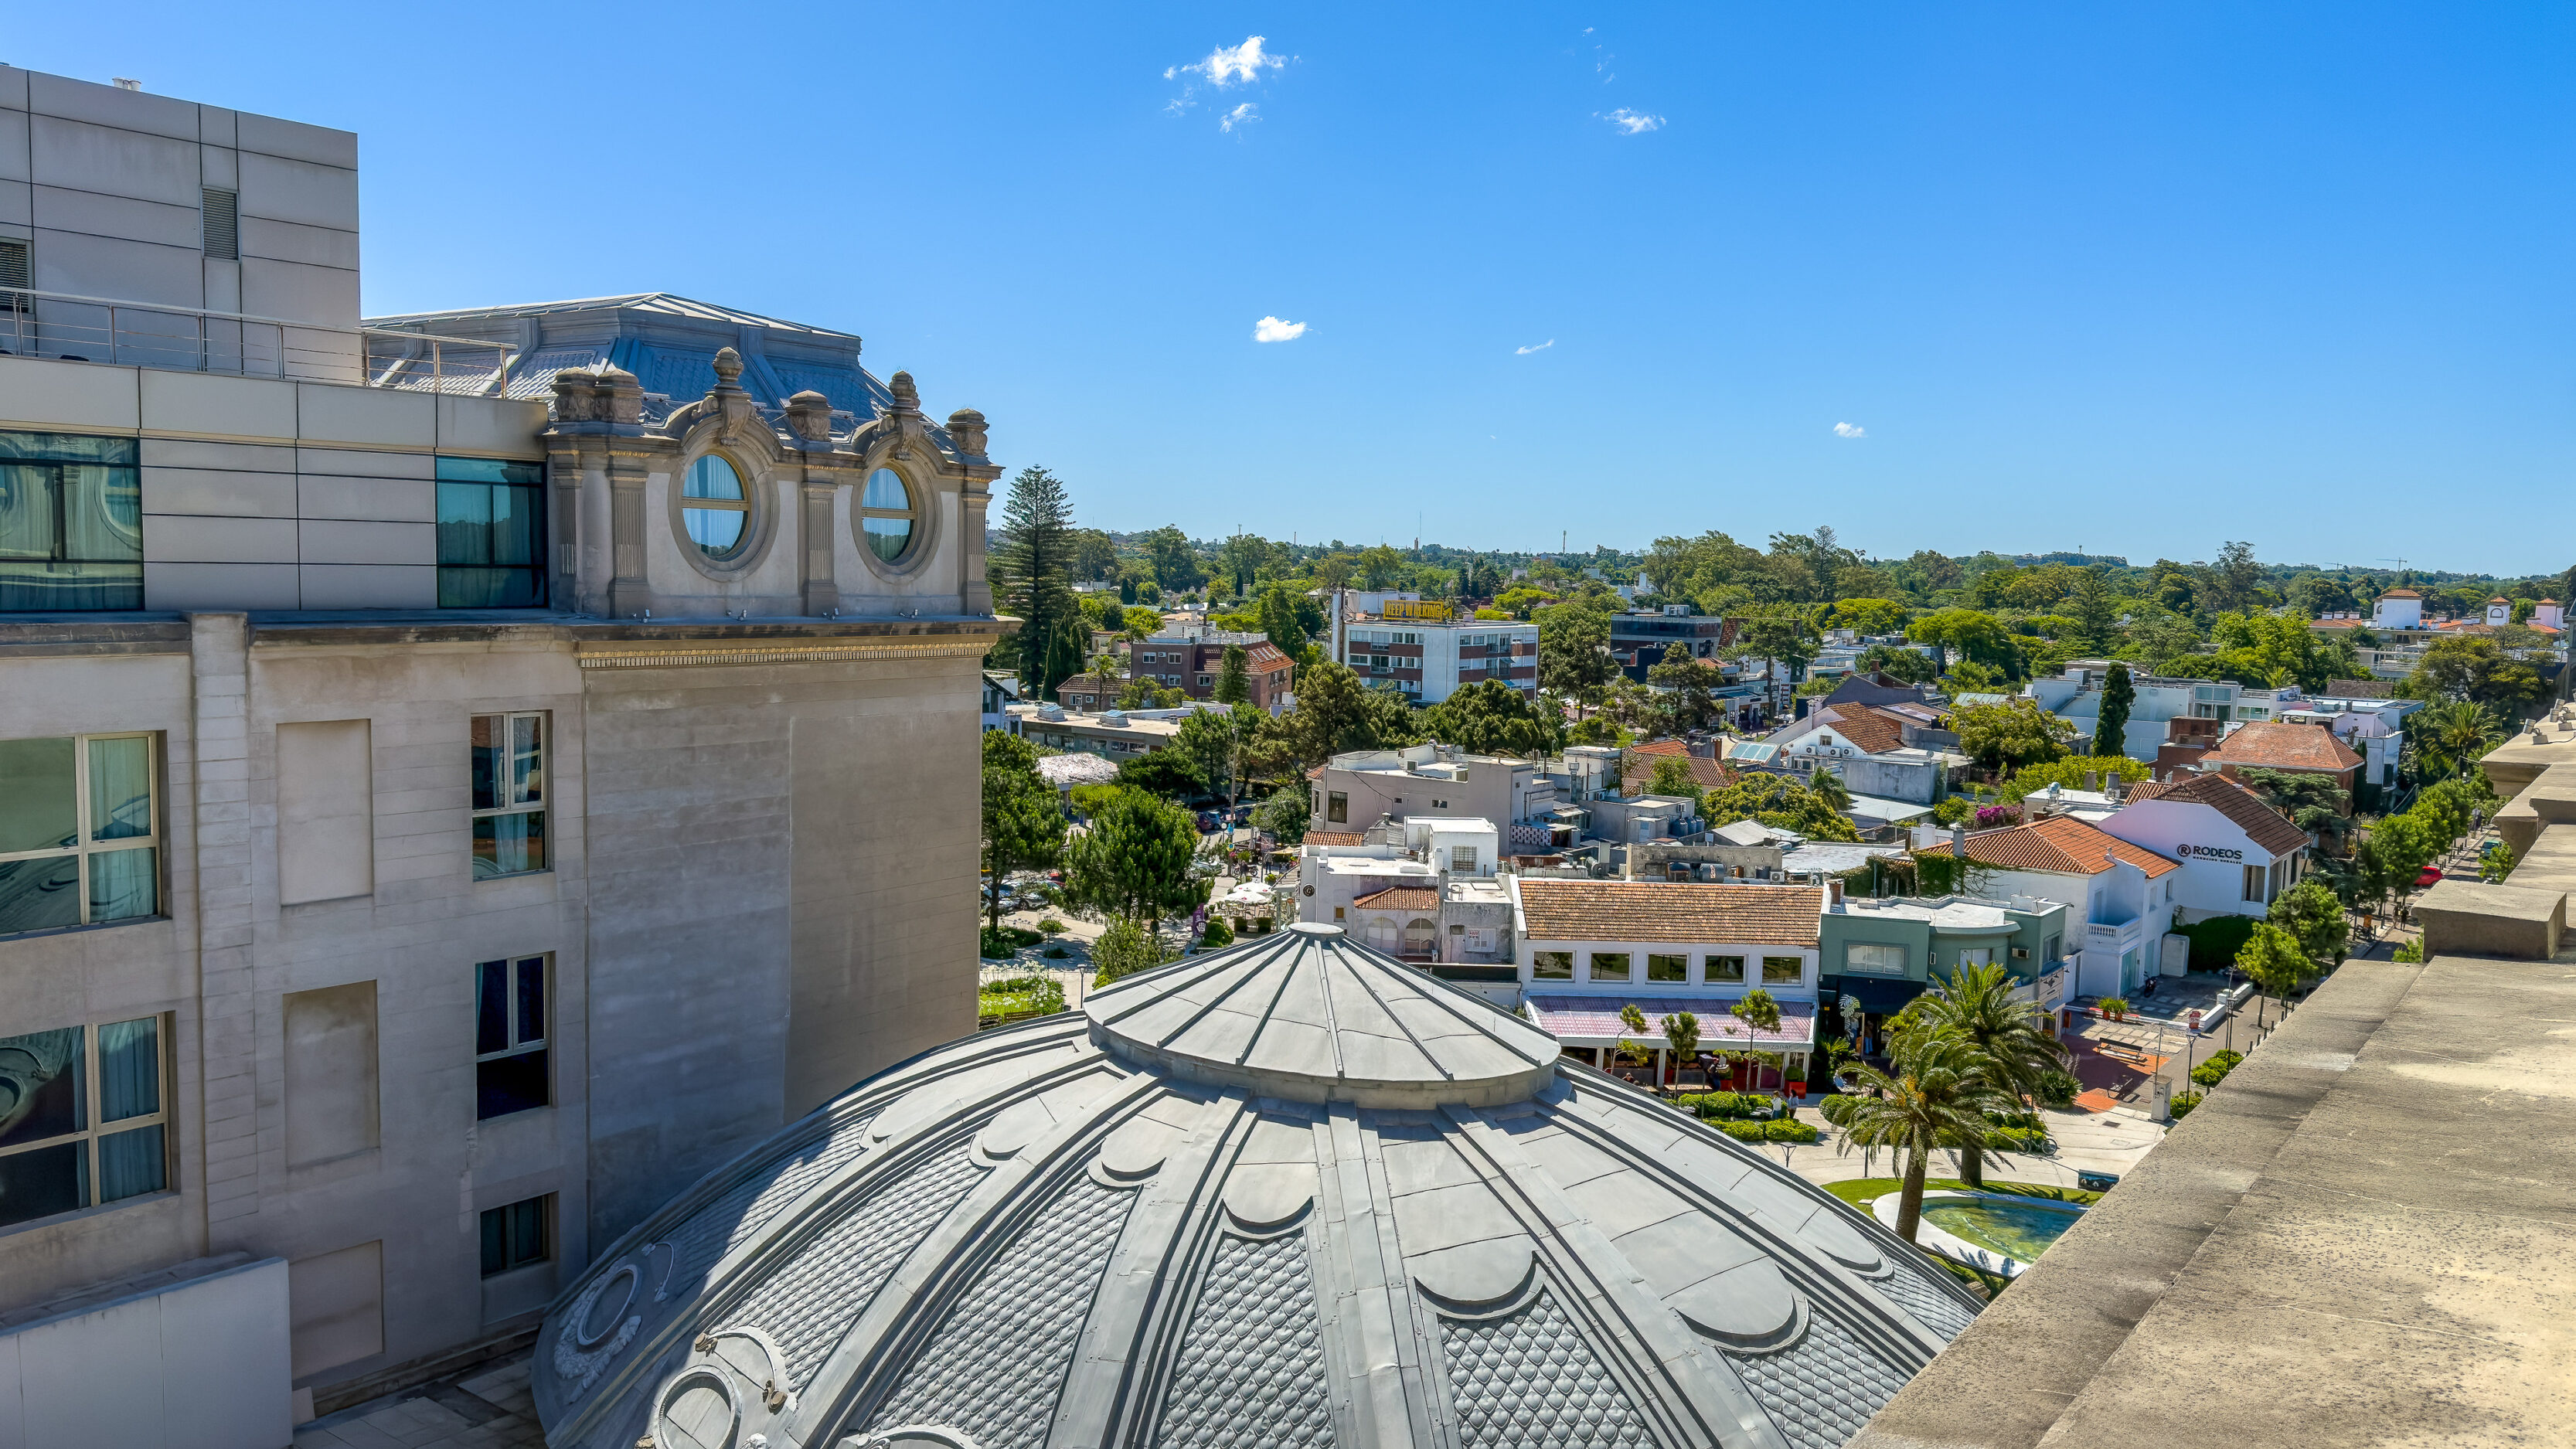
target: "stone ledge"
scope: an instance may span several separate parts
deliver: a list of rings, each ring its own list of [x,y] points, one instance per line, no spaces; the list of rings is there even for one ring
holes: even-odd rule
[[[2492,885],[2445,878],[2418,899],[2413,911],[2422,925],[2425,955],[2488,956],[2543,961],[2555,955],[2565,928],[2565,894],[2560,891],[2521,885]]]

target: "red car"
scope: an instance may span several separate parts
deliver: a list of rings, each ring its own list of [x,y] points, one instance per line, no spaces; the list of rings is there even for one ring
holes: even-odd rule
[[[2416,889],[2428,888],[2444,878],[2444,873],[2438,868],[2426,866],[2414,883]]]

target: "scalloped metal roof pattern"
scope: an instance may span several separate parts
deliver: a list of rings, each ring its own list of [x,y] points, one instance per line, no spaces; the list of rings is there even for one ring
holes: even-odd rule
[[[552,1449],[770,1445],[774,1449],[1033,1449],[1050,1444],[1223,1449],[1432,1446],[1836,1449],[1970,1320],[1976,1303],[1903,1241],[1763,1155],[1630,1087],[1560,1058],[1545,1034],[1327,928],[1268,937],[1121,982],[1091,998],[1099,1011],[1059,1014],[952,1043],[869,1079],[696,1184],[600,1254],[546,1315],[530,1385]],[[1356,1102],[1389,1082],[1401,1107]],[[1278,1087],[1342,1094],[1299,1101]]]

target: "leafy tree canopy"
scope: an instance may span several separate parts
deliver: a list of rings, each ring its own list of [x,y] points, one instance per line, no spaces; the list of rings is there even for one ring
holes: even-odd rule
[[[1988,770],[2018,770],[2027,765],[2051,763],[2068,755],[2067,741],[2072,738],[2072,728],[2025,696],[2016,696],[1997,704],[1959,707],[1952,712],[1952,727],[1960,736],[1961,750]]]
[[[1524,757],[1542,754],[1560,746],[1561,725],[1541,712],[1528,694],[1499,680],[1488,678],[1460,688],[1444,700],[1422,711],[1416,724],[1424,736],[1478,754]]]
[[[1205,903],[1210,883],[1190,872],[1199,841],[1191,813],[1142,789],[1122,788],[1092,817],[1088,830],[1073,842],[1066,856],[1066,895],[1073,903],[1109,914],[1155,921]]]
[[[1749,819],[1823,841],[1858,843],[1858,829],[1815,791],[1784,776],[1763,774],[1744,777],[1735,785],[1704,793],[1701,803],[1702,818],[1717,826]]]

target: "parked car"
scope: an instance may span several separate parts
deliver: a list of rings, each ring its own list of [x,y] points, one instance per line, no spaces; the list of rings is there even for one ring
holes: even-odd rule
[[[2436,867],[2427,866],[2421,872],[2415,882],[2415,889],[2429,888],[2444,878],[2444,873]]]

